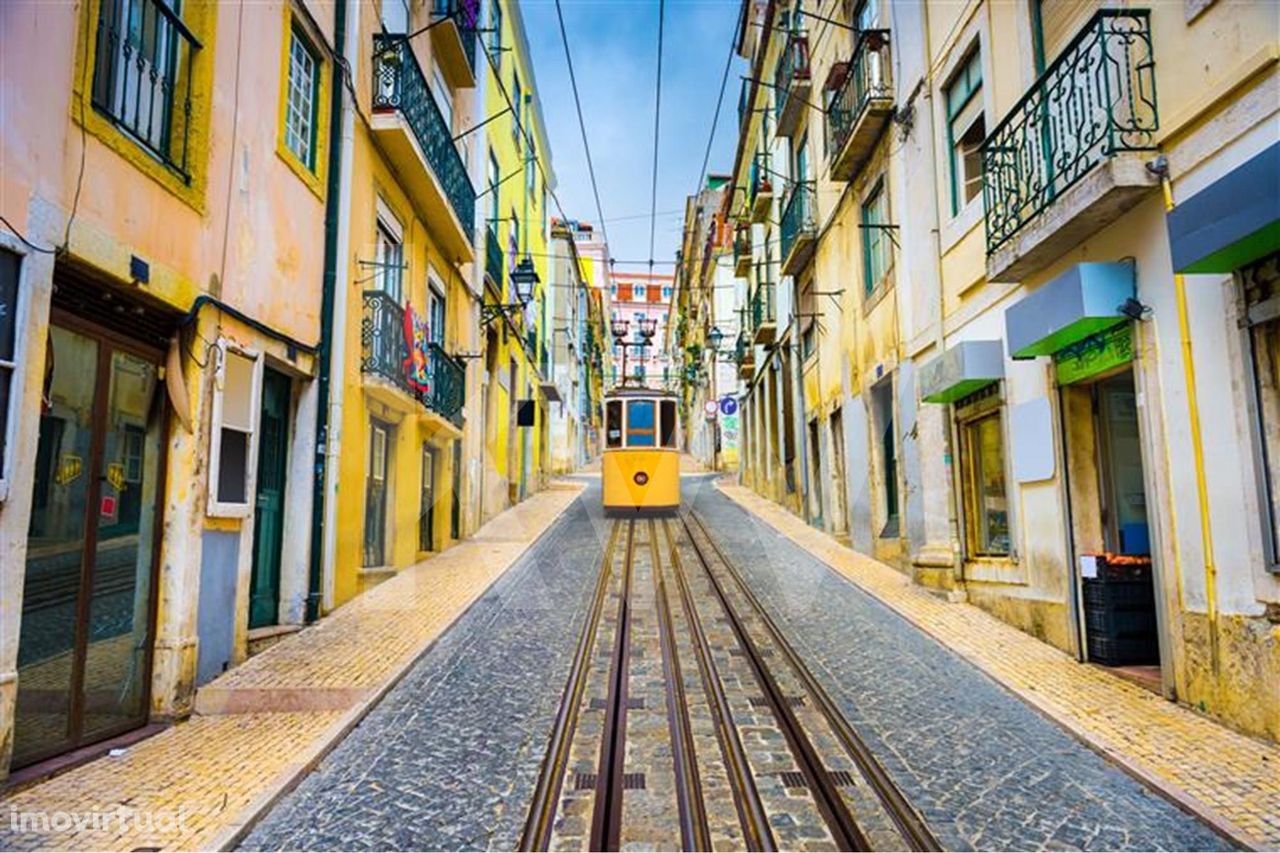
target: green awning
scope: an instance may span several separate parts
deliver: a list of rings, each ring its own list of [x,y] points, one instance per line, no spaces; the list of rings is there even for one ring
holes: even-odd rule
[[[1003,343],[998,340],[974,340],[958,342],[921,368],[920,383],[923,402],[947,404],[964,398],[1004,377],[1004,356]]]
[[[1053,354],[1092,335],[1128,321],[1120,309],[1134,294],[1134,268],[1131,262],[1091,262],[1078,264],[1008,308],[1005,313],[1006,337],[1012,359],[1026,359]]]
[[[1280,143],[1276,143],[1175,207],[1167,217],[1173,267],[1179,273],[1229,273],[1280,249]]]

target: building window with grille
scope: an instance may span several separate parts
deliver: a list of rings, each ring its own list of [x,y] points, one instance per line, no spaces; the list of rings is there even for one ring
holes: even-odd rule
[[[644,285],[637,284],[633,285],[632,296],[632,301],[645,301],[646,295],[646,290]]]
[[[201,46],[184,22],[180,0],[102,0],[99,9],[91,100],[95,109],[190,184],[188,138],[192,101],[192,68]]]
[[[295,28],[290,37],[288,76],[285,112],[285,145],[308,171],[315,172],[317,163],[316,154],[316,137],[318,122],[319,61],[316,54],[306,40]]]
[[[879,181],[862,203],[861,210],[861,225],[864,269],[864,288],[867,295],[874,293],[886,278],[892,266],[892,247],[888,230],[889,226],[886,194],[883,181]]]
[[[14,252],[0,249],[0,500],[4,499],[9,474],[8,467],[9,428],[12,421],[10,410],[15,404],[13,398],[14,382],[17,366],[18,319],[17,314],[19,292],[18,288],[22,257]]]
[[[992,385],[956,403],[954,408],[960,442],[960,469],[965,526],[966,554],[968,558],[1007,557],[1011,551],[1005,452],[999,383]]]
[[[944,89],[944,102],[946,110],[947,145],[950,158],[951,195],[952,215],[956,214],[982,192],[982,158],[981,147],[986,135],[982,87],[981,52],[975,48]]]
[[[512,137],[518,151],[520,149],[524,98],[522,88],[518,74],[513,73],[512,102],[514,114],[512,124]]]

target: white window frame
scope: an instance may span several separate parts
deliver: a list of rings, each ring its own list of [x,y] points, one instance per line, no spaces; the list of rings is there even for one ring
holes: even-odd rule
[[[14,236],[0,233],[0,248],[18,256],[17,296],[15,308],[15,338],[13,363],[4,365],[12,371],[10,383],[8,408],[5,419],[4,451],[0,456],[0,506],[7,500],[12,482],[11,472],[14,459],[14,447],[18,433],[18,423],[22,409],[20,402],[25,396],[25,372],[19,366],[29,363],[30,357],[26,318],[30,315],[31,288],[30,284],[32,260],[29,248]]]
[[[451,133],[455,131],[454,124],[455,105],[453,92],[443,71],[438,61],[433,58],[431,68],[430,89],[439,102],[440,109],[447,128]]]
[[[244,519],[252,514],[256,501],[256,488],[258,441],[260,431],[261,393],[264,359],[260,351],[240,346],[220,337],[215,346],[216,362],[210,437],[210,451],[207,482],[208,500],[206,515],[211,517]],[[220,501],[217,493],[221,462],[226,353],[233,353],[253,362],[250,398],[252,430],[249,434],[246,450],[245,499],[243,503]]]
[[[321,68],[320,57],[298,26],[293,25],[289,35],[289,58],[287,70],[284,139],[286,147],[305,168],[314,173],[318,171],[319,155],[317,150]],[[301,72],[302,68],[295,61],[295,50],[299,50],[311,64],[308,86],[306,115],[295,109],[294,97],[296,92],[302,92],[302,86],[295,86],[295,69]],[[291,119],[295,114],[306,123],[305,135],[296,128],[291,129]],[[302,143],[304,150],[300,153],[290,141],[291,135]]]

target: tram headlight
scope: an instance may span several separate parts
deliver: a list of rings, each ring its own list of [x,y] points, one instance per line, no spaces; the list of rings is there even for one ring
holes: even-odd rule
[[[641,471],[636,473],[633,477],[635,483],[640,486],[644,486],[649,480],[647,473]]]

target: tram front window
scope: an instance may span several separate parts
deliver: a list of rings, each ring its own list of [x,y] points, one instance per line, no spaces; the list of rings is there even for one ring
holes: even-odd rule
[[[616,448],[622,446],[622,401],[609,401],[606,405],[606,447]]]
[[[662,446],[672,448],[676,446],[676,404],[674,400],[662,400],[661,405]]]
[[[656,406],[653,400],[633,400],[628,403],[627,432],[627,446],[632,447],[655,447],[657,442]]]

